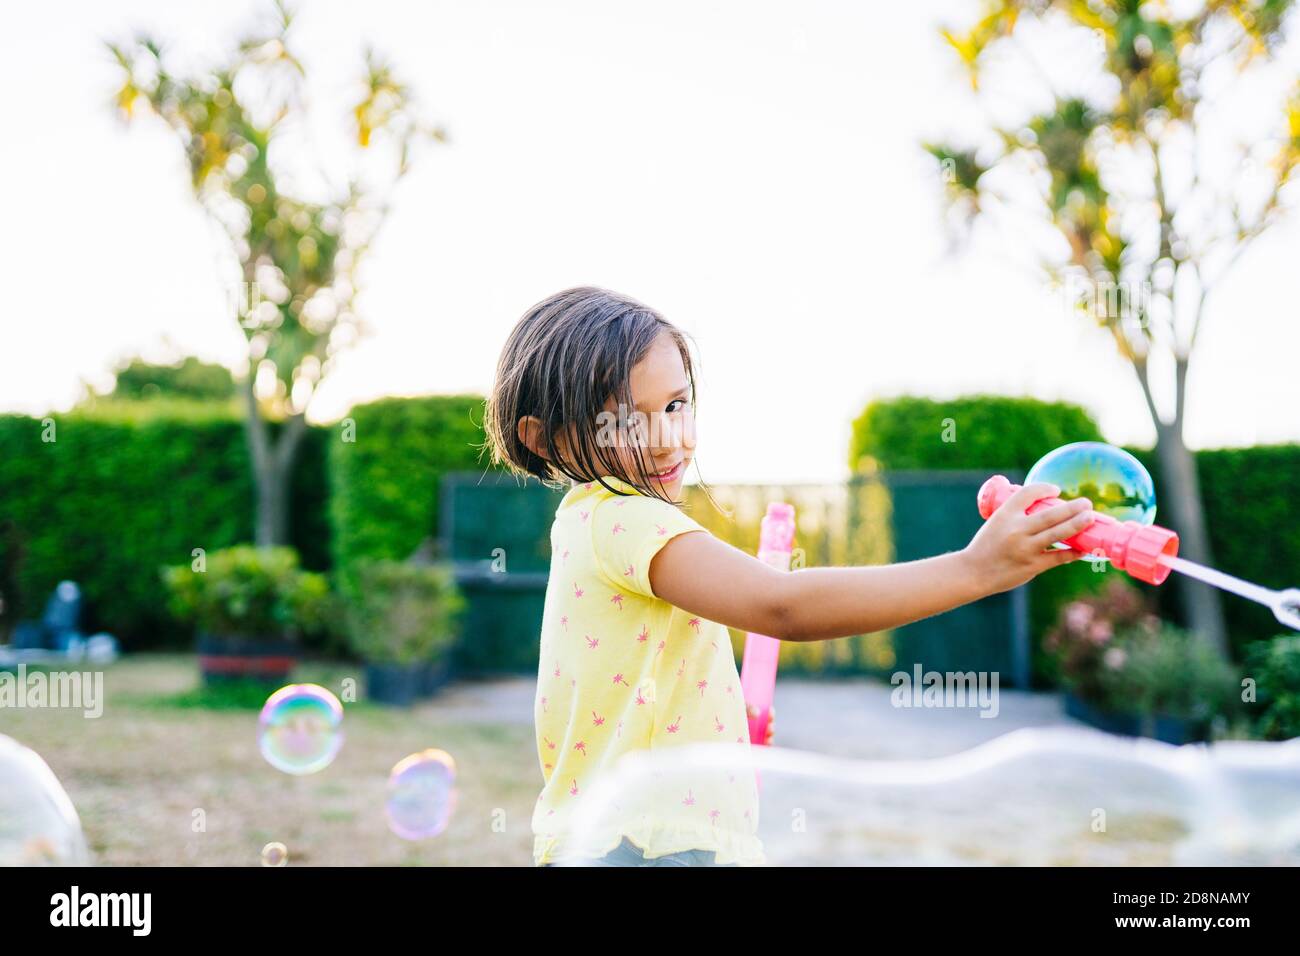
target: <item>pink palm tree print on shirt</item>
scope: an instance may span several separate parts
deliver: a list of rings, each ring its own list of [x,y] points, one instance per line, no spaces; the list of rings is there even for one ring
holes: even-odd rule
[[[615,604],[621,612],[622,607],[623,595],[619,593],[615,593],[610,599],[610,603]]]
[[[595,649],[599,644],[599,638],[592,638],[589,636],[585,636],[585,641],[586,639],[589,649]]]
[[[574,596],[579,599],[583,596],[584,592],[578,585],[575,581],[574,584]]]
[[[696,686],[700,691],[702,698],[709,682],[705,679],[701,679],[703,680],[698,681]]]
[[[583,757],[587,755],[585,741],[580,741],[575,744],[573,749],[583,754]]]
[[[680,714],[675,721],[667,725],[666,729],[668,733],[673,734],[677,733],[680,729],[681,717]]]
[[[624,572],[624,575],[629,577],[634,575],[634,565],[628,565]]]
[[[638,688],[635,698],[635,702],[638,706],[646,704],[647,702],[646,698],[643,695],[642,690]]]
[[[620,523],[616,522],[612,529],[612,535],[615,535],[626,530]]]
[[[688,626],[692,627],[698,635],[701,625],[701,620],[698,618],[691,618],[688,622]]]
[[[614,675],[612,682],[614,684],[621,684],[624,686],[631,687],[625,679],[623,673],[618,673]]]
[[[666,527],[656,523],[655,525],[658,535],[662,536],[666,535],[667,531]]]
[[[722,733],[725,729],[725,725],[721,723],[717,716],[715,714],[715,732]]]
[[[648,640],[649,634],[648,629],[644,624],[641,630],[637,637],[637,643],[644,643]]]
[[[682,800],[682,804],[689,807],[695,805],[695,800],[692,789],[688,789],[688,795]]]
[[[597,727],[602,725],[605,721],[604,717],[598,715],[597,712],[593,710],[592,712],[593,718],[593,725]]]
[[[567,630],[568,620],[568,616],[564,614],[561,618],[561,624],[564,629]]]
[[[569,789],[570,796],[578,796],[579,790],[576,780],[573,780]]]

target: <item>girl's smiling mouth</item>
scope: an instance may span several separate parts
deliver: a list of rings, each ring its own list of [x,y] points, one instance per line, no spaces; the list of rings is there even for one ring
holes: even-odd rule
[[[658,473],[650,476],[661,482],[671,482],[676,480],[683,475],[687,463],[687,459],[683,459],[668,470]]]

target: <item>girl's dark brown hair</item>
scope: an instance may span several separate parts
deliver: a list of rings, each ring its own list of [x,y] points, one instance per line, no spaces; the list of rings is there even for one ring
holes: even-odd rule
[[[621,495],[600,478],[611,475],[657,498],[676,504],[661,493],[648,472],[644,446],[632,441],[636,475],[626,475],[615,446],[600,440],[600,416],[612,395],[619,407],[618,437],[630,441],[625,415],[635,408],[630,391],[629,374],[661,334],[668,333],[678,346],[689,383],[691,403],[695,402],[695,369],[685,335],[655,310],[627,296],[596,287],[576,287],[554,294],[530,308],[512,330],[499,360],[495,384],[485,408],[486,450],[490,450],[492,462],[518,474],[534,476],[550,486],[559,486],[566,477],[576,482],[600,481],[602,486]],[[536,455],[519,437],[518,423],[529,415],[540,420],[546,458]],[[571,460],[564,460],[554,445],[556,434],[568,434]]]

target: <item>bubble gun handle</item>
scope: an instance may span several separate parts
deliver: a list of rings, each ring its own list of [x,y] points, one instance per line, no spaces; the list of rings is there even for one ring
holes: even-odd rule
[[[741,677],[742,693],[746,705],[750,742],[757,745],[766,744],[770,723],[780,646],[780,640],[764,635],[747,632],[742,663]],[[781,571],[789,571],[795,526],[793,505],[775,502],[770,504],[761,523],[758,559]]]
[[[1161,561],[1162,557],[1172,558],[1177,556],[1179,541],[1176,532],[1157,526],[1146,526],[1133,521],[1121,522],[1107,515],[1096,513],[1094,521],[1088,528],[1062,543],[1084,554],[1108,558],[1115,567],[1144,582],[1155,585],[1161,584],[1170,574],[1171,566]],[[1021,486],[1011,483],[1005,476],[997,475],[985,482],[977,495],[980,516],[987,520]],[[1062,499],[1053,497],[1036,500],[1025,512],[1031,514],[1060,503]]]

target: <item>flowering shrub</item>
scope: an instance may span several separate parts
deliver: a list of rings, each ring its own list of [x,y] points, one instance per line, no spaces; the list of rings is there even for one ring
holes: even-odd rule
[[[1044,646],[1059,657],[1063,684],[1078,697],[1109,712],[1174,717],[1202,724],[1233,709],[1237,701],[1237,675],[1233,667],[1187,632],[1166,623],[1152,613],[1145,596],[1116,576],[1096,595],[1071,602],[1063,608],[1058,624],[1048,635]]]
[[[1057,624],[1045,637],[1044,648],[1057,657],[1063,685],[1081,698],[1108,708],[1105,670],[1120,670],[1126,662],[1129,647],[1138,636],[1150,637],[1160,632],[1162,623],[1139,593],[1115,575],[1098,594],[1073,600],[1063,607]]]

